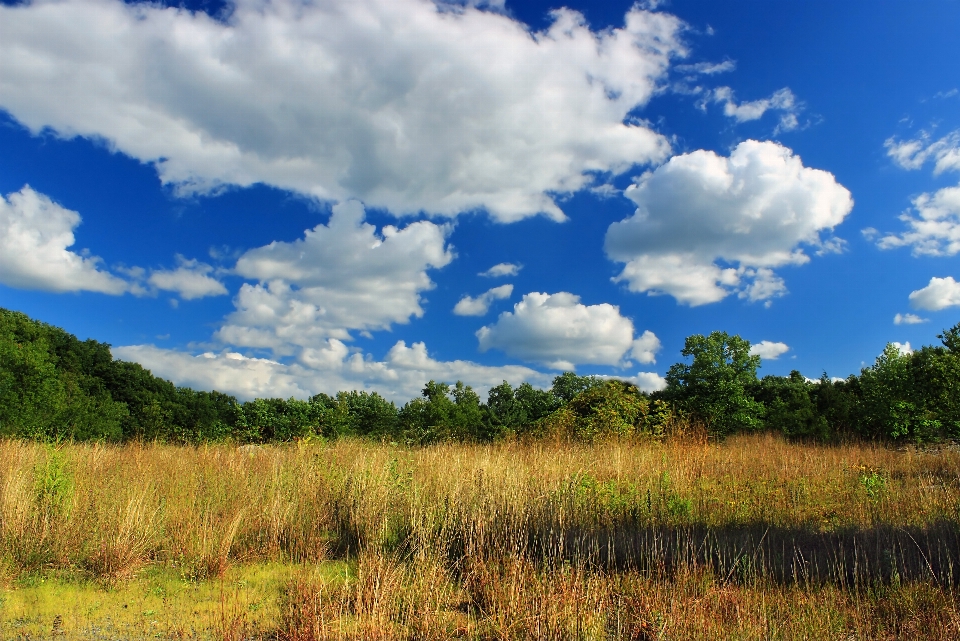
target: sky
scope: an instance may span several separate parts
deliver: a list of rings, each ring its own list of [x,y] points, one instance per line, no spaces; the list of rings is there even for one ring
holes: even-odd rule
[[[173,4],[88,0],[42,0],[0,4],[0,306],[111,345],[115,357],[136,362],[180,385],[253,397],[298,397],[355,389],[374,391],[400,403],[418,395],[427,380],[463,381],[484,394],[503,380],[545,387],[561,372],[617,377],[654,391],[690,336],[720,330],[746,338],[762,358],[761,374],[847,377],[868,365],[891,341],[906,350],[928,344],[960,318],[960,1],[915,2],[747,1],[446,2],[438,0],[246,0]]]

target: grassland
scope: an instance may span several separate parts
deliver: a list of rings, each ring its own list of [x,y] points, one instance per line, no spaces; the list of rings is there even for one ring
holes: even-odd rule
[[[47,446],[19,441],[0,442],[0,637],[17,639],[274,638],[307,641],[318,639],[915,639],[960,638],[960,453],[954,448],[897,450],[865,444],[806,446],[764,436],[741,436],[719,443],[687,438],[591,444],[509,442],[495,445],[445,445],[415,449],[353,441],[245,448],[222,445],[191,448],[151,444]]]

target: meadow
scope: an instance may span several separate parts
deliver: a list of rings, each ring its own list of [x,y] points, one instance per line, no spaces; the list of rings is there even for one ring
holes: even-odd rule
[[[770,435],[740,435],[718,442],[698,437],[608,440],[591,444],[557,441],[445,444],[416,448],[354,440],[239,447],[232,445],[176,446],[150,443],[49,445],[17,440],[0,441],[0,637],[12,639],[451,639],[923,639],[960,637],[960,452],[954,447],[916,449],[858,443],[831,445],[796,444]]]

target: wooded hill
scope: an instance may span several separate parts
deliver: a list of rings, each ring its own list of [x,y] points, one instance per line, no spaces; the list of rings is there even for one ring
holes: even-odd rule
[[[408,444],[425,444],[442,441],[491,441],[511,436],[556,437],[590,440],[612,436],[657,435],[698,424],[716,437],[743,431],[774,430],[790,437],[823,441],[862,438],[924,442],[960,437],[960,323],[939,336],[943,344],[904,354],[890,344],[872,366],[845,380],[810,381],[795,371],[788,376],[756,377],[761,358],[749,355],[749,342],[722,332],[688,337],[682,354],[689,360],[670,367],[665,390],[647,395],[628,382],[562,373],[546,391],[524,383],[515,388],[505,381],[490,391],[484,403],[470,386],[429,381],[420,396],[399,407],[372,391],[340,391],[336,395],[318,394],[308,399],[259,399],[241,403],[233,396],[178,387],[136,364],[113,359],[109,345],[92,340],[82,341],[61,329],[32,319],[21,313],[0,309],[0,436],[46,440],[158,440],[189,443],[228,440],[253,443],[290,441],[299,438],[357,436]]]

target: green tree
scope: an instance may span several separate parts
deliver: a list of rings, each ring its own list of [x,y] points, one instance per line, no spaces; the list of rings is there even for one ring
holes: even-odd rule
[[[368,437],[379,438],[385,438],[396,434],[398,427],[398,411],[395,405],[375,392],[371,393],[364,391],[353,391],[349,392],[339,392],[336,397],[336,403],[342,406],[346,419],[346,431],[351,434]]]
[[[747,390],[757,382],[756,370],[760,365],[760,356],[750,355],[750,343],[738,336],[715,330],[709,336],[695,335],[686,339],[682,355],[693,359],[691,364],[679,363],[671,366],[666,375],[667,387],[663,396],[677,403],[703,421],[710,433],[723,436],[739,430],[752,430],[761,427],[762,404],[753,399]]]
[[[589,387],[578,394],[565,405],[538,423],[537,429],[544,434],[586,441],[614,437],[627,437],[641,434],[652,435],[663,427],[652,423],[650,399],[633,384],[618,380],[608,380]]]
[[[603,380],[593,376],[579,376],[572,372],[565,372],[554,378],[551,390],[552,394],[558,399],[559,404],[564,404],[568,403],[579,394],[589,389],[603,385]]]
[[[829,424],[818,408],[811,395],[821,383],[808,381],[797,370],[793,370],[788,377],[776,376],[764,376],[752,390],[752,396],[765,407],[762,416],[764,428],[779,431],[789,437],[809,438],[823,440],[828,440],[830,433]]]
[[[534,387],[528,382],[522,383],[515,391],[506,380],[489,391],[486,407],[486,417],[487,433],[484,440],[491,440],[508,430],[519,433],[526,432],[537,421],[549,415],[561,405],[559,398],[551,391],[542,390]]]
[[[479,397],[471,387],[458,381],[452,390],[449,384],[431,380],[425,385],[420,398],[412,399],[399,412],[400,429],[408,442],[422,444],[452,440],[481,440],[484,432],[483,414]]]

